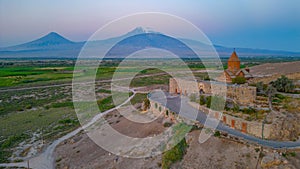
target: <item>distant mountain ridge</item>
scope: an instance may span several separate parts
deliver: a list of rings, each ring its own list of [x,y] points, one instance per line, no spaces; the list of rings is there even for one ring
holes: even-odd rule
[[[46,48],[50,46],[54,46],[70,44],[75,44],[75,42],[73,42],[67,39],[55,32],[50,32],[50,33],[36,40],[34,40],[30,42],[14,46],[3,48],[1,49],[3,50],[14,51],[23,50],[27,50],[32,49],[30,50],[37,49]]]
[[[153,29],[138,27],[123,35],[103,40],[99,40],[91,42],[91,51],[97,51],[96,49],[100,46],[107,45],[111,45],[123,39],[126,41],[121,42],[114,47],[114,51],[110,51],[106,56],[116,58],[121,57],[125,57],[128,52],[134,49],[141,49],[149,47],[159,47],[166,48],[170,50],[176,51],[178,55],[183,58],[187,57],[191,57],[192,52],[186,49],[182,48],[182,44],[177,40],[158,32],[151,30]],[[0,48],[0,58],[76,58],[79,54],[85,42],[74,42],[65,38],[59,34],[55,32],[51,32],[46,35],[42,37],[24,44],[17,45],[8,47]],[[300,52],[295,52],[271,50],[262,49],[242,48],[235,48],[240,56],[296,56],[300,56]],[[220,56],[229,56],[234,48],[230,48],[218,45],[213,45]],[[200,42],[188,39],[184,39],[184,41],[189,41],[192,46],[200,48],[204,46],[204,44]],[[95,57],[98,53],[94,53],[87,57]],[[131,37],[135,37],[134,41]]]

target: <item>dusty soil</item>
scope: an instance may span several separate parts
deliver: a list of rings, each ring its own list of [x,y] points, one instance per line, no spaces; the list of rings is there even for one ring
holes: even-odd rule
[[[279,74],[288,74],[300,72],[300,61],[295,61],[297,62],[292,62],[274,63],[268,63],[251,67],[250,69],[251,73],[255,76],[261,76]]]
[[[57,168],[121,168],[123,169],[126,168],[130,169],[135,168],[160,168],[158,164],[162,161],[160,156],[149,158],[135,159],[119,157],[104,150],[94,143],[87,135],[82,132],[79,134],[61,144],[56,148],[55,152],[56,160],[56,164]],[[106,118],[109,122],[112,127],[118,131],[128,136],[142,138],[163,132],[165,128],[163,126],[161,118],[154,121],[150,123],[145,124],[137,123],[132,122],[122,116],[116,111],[114,111],[106,116]]]
[[[182,168],[190,169],[191,168],[203,168],[207,169],[214,168],[212,169],[219,168],[232,168],[230,169],[237,168],[255,168],[258,161],[259,153],[255,151],[255,147],[249,146],[226,139],[222,138],[214,137],[209,138],[205,143],[201,144],[198,141],[200,131],[192,131],[189,136],[189,147],[187,153],[181,163]]]
[[[181,161],[176,163],[171,167],[175,169],[181,168],[186,169],[224,169],[231,168],[235,169],[254,168],[262,168],[262,158],[259,158],[260,151],[260,147],[252,145],[246,145],[226,138],[212,137],[207,141],[201,145],[198,141],[200,130],[196,130],[189,133],[186,138],[189,145],[187,152]],[[56,168],[68,168],[72,169],[81,168],[87,168],[94,169],[103,168],[111,169],[115,168],[120,169],[153,169],[160,168],[161,162],[161,155],[147,158],[136,159],[130,158],[124,158],[110,153],[96,145],[84,132],[82,132],[60,144],[56,149],[54,154],[56,158]],[[142,138],[145,137],[160,133],[166,129],[162,124],[163,119],[158,119],[150,123],[145,124],[135,123],[130,121],[115,111],[106,116],[111,126],[120,132],[129,136]],[[275,164],[272,168],[289,168],[294,169],[299,168],[300,155],[300,151],[297,152],[295,157],[290,156],[286,159],[273,150],[268,150],[264,149],[263,153],[266,163],[271,165]],[[276,161],[272,159],[276,155],[280,157],[278,165]]]
[[[104,150],[97,145],[86,135],[86,134],[82,133],[65,142],[57,147],[55,152],[56,160],[56,168],[60,168],[67,169],[65,168],[75,169],[79,168],[100,169],[123,169],[144,168],[159,168],[158,164],[161,160],[160,156],[144,159],[145,158],[140,159],[136,159],[119,157]]]

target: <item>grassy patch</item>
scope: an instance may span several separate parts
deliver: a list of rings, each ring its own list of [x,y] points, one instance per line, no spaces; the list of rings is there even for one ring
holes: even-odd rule
[[[60,102],[56,103],[59,99],[60,100],[68,98],[71,98],[71,94],[69,91],[69,93],[58,87],[57,88],[39,89],[31,90],[17,91],[13,91],[2,93],[1,94],[0,111],[0,115],[4,115],[15,112],[19,111],[23,111],[27,109],[35,108],[43,106],[51,103],[55,103],[51,107],[58,107],[71,106],[71,102],[58,103]]]
[[[53,103],[52,102],[51,107],[56,108],[65,107],[69,107],[73,108],[73,102],[69,101],[70,102],[63,102]]]
[[[107,110],[111,109],[118,105],[122,103],[127,99],[128,95],[128,93],[124,93],[118,92],[120,93],[116,93],[115,92],[114,97],[116,100],[115,99],[114,101],[112,96],[109,96],[105,98],[98,100],[97,103],[101,112],[103,112]],[[129,96],[133,95],[132,94],[130,91]]]
[[[186,150],[188,146],[184,137],[176,146],[169,150],[164,153],[162,157],[162,169],[169,169],[173,163],[174,163],[181,160],[186,152]]]
[[[76,119],[76,115],[73,109],[68,107],[63,108],[52,108],[48,110],[42,110],[44,109],[26,111],[19,113],[11,113],[0,118],[0,131],[1,139],[0,141],[1,145],[0,162],[7,162],[7,158],[12,154],[11,149],[16,146],[20,143],[27,140],[32,137],[32,134],[37,131],[42,132],[41,136],[44,140],[49,141],[53,140],[73,130],[79,126],[79,122],[73,119]]]
[[[30,137],[28,136],[30,135],[23,133],[20,134],[8,137],[2,144],[1,142],[1,149],[7,149],[17,145],[17,144],[26,139]]]
[[[292,113],[299,113],[300,111],[300,99],[298,98],[299,99],[289,97],[285,97],[287,98],[283,99],[282,104],[283,104],[283,108],[286,109],[287,112]]]
[[[162,75],[158,76],[146,77],[134,78],[131,82],[130,87],[137,87],[148,86],[158,84],[162,84],[167,85],[169,81],[169,78],[172,76],[166,75]]]
[[[36,131],[36,130],[44,128],[45,129],[58,123],[58,121],[67,117],[75,119],[76,115],[73,109],[66,107],[64,108],[52,108],[48,110],[35,110],[19,113],[12,113],[8,115],[0,117],[0,121],[1,135],[7,138],[11,136],[17,135],[21,135],[23,133]]]
[[[133,105],[138,103],[142,103],[143,102],[146,97],[147,99],[147,94],[141,93],[137,93],[131,100],[131,104]]]
[[[68,69],[70,68],[68,67],[57,67],[53,69],[45,69],[44,70],[42,66],[26,66],[28,67],[20,66],[14,66],[10,67],[4,67],[0,68],[0,87],[18,86],[19,85],[23,84],[39,82],[46,81],[54,81],[64,79],[70,79],[74,76],[72,71],[67,72],[63,70]]]

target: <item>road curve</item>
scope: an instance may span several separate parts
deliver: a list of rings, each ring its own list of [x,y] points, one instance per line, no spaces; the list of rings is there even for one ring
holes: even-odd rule
[[[176,113],[180,115],[183,115],[190,114],[190,112],[198,112],[198,113],[195,118],[190,118],[188,119],[193,120],[195,119],[202,124],[206,124],[205,122],[207,118],[207,114],[204,114],[206,113],[200,111],[188,104],[189,99],[185,97],[175,96],[171,96],[167,93],[165,93],[166,98],[162,98],[160,94],[151,93],[148,98],[157,102],[163,104],[161,105],[166,105],[167,108]],[[230,135],[243,139],[251,143],[255,143],[259,145],[276,149],[284,148],[288,149],[293,148],[300,148],[300,140],[296,141],[297,142],[287,141],[280,141],[266,140],[250,135],[241,132],[237,130],[231,128],[220,121],[218,124],[216,129],[227,133]],[[186,115],[185,118],[187,117]],[[210,126],[205,126],[208,127]]]
[[[54,161],[55,160],[53,155],[54,149],[55,151],[56,146],[65,140],[70,138],[77,134],[82,130],[90,126],[100,119],[100,118],[109,113],[117,109],[126,104],[135,96],[136,92],[134,89],[129,89],[133,94],[126,100],[121,104],[113,108],[98,114],[94,117],[86,124],[84,126],[80,127],[64,136],[56,140],[49,145],[44,152],[33,158],[29,159],[30,168],[37,169],[51,169],[55,168]],[[27,167],[27,161],[23,161],[25,162],[13,163],[4,163],[0,164],[0,167]]]

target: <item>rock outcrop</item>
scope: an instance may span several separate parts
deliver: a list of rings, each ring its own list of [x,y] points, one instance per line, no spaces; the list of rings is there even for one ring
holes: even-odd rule
[[[289,114],[284,117],[280,117],[275,120],[274,120],[272,129],[270,139],[276,140],[289,141],[295,141],[299,139],[300,131],[300,123],[299,125],[300,117],[295,114]]]

